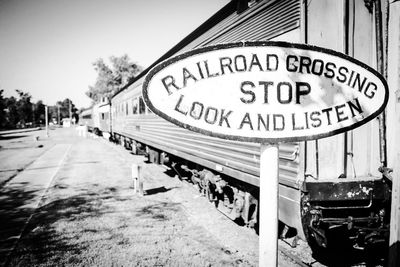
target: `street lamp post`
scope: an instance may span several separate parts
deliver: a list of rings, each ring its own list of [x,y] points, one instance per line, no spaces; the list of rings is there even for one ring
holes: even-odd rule
[[[49,137],[49,133],[48,122],[48,105],[46,105],[45,108],[45,117],[46,133],[46,137]]]

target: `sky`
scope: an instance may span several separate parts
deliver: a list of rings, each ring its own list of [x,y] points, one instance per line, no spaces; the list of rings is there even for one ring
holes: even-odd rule
[[[53,105],[69,97],[77,108],[89,107],[92,101],[85,94],[90,85],[94,85],[97,75],[92,64],[97,59],[102,57],[108,64],[110,56],[121,56],[126,53],[134,63],[135,62],[145,69],[230,1],[228,0],[69,0],[0,0],[0,89],[4,89],[4,97],[16,96],[16,89],[31,93],[33,103],[41,100],[48,105]]]

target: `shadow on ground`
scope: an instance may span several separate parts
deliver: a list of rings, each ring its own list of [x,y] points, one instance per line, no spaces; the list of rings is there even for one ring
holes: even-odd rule
[[[0,135],[0,140],[8,140],[22,138],[28,136],[26,135]]]
[[[137,210],[137,216],[140,217],[145,217],[154,219],[159,221],[163,221],[171,219],[169,218],[168,214],[173,213],[175,213],[181,210],[181,205],[177,203],[161,202],[160,203],[152,204],[144,207]]]
[[[165,188],[167,187],[162,186],[160,187],[154,188],[145,190],[144,194],[147,195],[152,195],[160,193],[164,193],[176,188],[178,187]]]
[[[23,190],[24,184],[19,185],[22,188],[2,188],[0,194],[0,218],[1,216],[0,225],[0,246],[4,240],[8,240],[12,237],[20,233],[20,230],[24,225],[27,219],[33,211],[33,209],[26,205],[34,200],[36,195],[37,191],[33,190]]]
[[[44,264],[51,262],[62,262],[64,265],[65,255],[74,255],[74,257],[67,257],[71,264],[78,264],[80,260],[78,256],[86,249],[87,245],[85,242],[74,242],[76,238],[72,235],[67,235],[61,232],[57,228],[60,224],[69,225],[68,222],[77,221],[83,221],[88,218],[96,218],[106,213],[114,212],[113,208],[103,203],[108,199],[113,198],[117,201],[124,201],[126,198],[115,196],[117,189],[112,187],[108,188],[101,188],[98,192],[87,190],[77,195],[52,200],[36,209],[39,200],[38,196],[38,192],[33,190],[29,191],[22,184],[20,187],[11,189],[2,188],[0,192],[0,259],[0,265],[9,266],[28,266]],[[59,190],[60,186],[53,189]],[[79,231],[73,234],[79,234]]]

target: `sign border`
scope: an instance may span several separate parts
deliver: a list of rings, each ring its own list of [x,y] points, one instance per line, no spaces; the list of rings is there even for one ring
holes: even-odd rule
[[[142,88],[142,95],[147,107],[157,115],[178,126],[204,135],[225,139],[244,142],[263,143],[268,142],[272,143],[281,142],[292,142],[305,141],[325,138],[352,130],[370,121],[378,116],[386,107],[389,97],[389,90],[387,82],[380,73],[371,67],[360,61],[342,53],[326,48],[306,44],[292,43],[280,41],[246,41],[241,42],[218,44],[194,49],[169,58],[163,61],[152,68],[146,76]],[[273,138],[248,137],[235,135],[228,135],[214,132],[197,127],[189,125],[167,115],[156,108],[153,105],[148,97],[148,86],[153,76],[166,67],[176,62],[187,58],[191,56],[211,51],[233,48],[248,47],[252,47],[254,46],[260,47],[261,46],[276,47],[291,48],[315,51],[324,53],[342,58],[366,69],[380,79],[384,86],[385,90],[385,98],[383,103],[379,109],[366,118],[349,126],[348,126],[321,134],[297,136],[293,137]]]

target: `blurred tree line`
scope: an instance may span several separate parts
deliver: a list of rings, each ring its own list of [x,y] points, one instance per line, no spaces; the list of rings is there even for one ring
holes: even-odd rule
[[[0,92],[0,129],[12,129],[19,128],[36,127],[45,124],[45,105],[41,99],[35,103],[32,102],[32,96],[28,93],[24,92],[20,90],[16,90],[18,96],[4,97],[3,94],[3,88]],[[64,118],[70,118],[70,108],[72,117],[78,111],[70,99],[67,98],[62,101],[57,101],[56,105],[48,107],[48,121],[50,122],[57,123]]]

